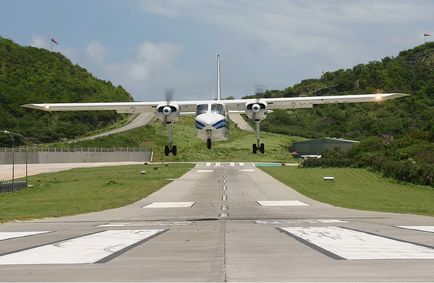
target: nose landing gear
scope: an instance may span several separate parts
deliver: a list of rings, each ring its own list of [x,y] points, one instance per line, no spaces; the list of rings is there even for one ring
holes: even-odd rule
[[[260,143],[260,121],[256,121],[256,144],[253,144],[252,147],[252,153],[255,154],[258,152],[256,151],[260,151],[261,154],[264,154],[265,150],[265,146],[264,143]]]

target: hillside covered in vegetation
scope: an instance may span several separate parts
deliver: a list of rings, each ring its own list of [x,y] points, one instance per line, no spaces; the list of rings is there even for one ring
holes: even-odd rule
[[[275,111],[262,123],[263,129],[271,132],[301,136],[309,138],[326,137],[338,137],[350,139],[361,140],[360,144],[347,155],[339,153],[330,153],[321,160],[310,161],[309,166],[340,166],[347,165],[369,167],[382,172],[386,175],[400,180],[434,185],[434,41],[400,53],[394,58],[387,57],[379,61],[374,61],[367,64],[360,64],[350,69],[324,73],[319,79],[310,79],[283,90],[266,91],[265,97],[279,97],[336,95],[384,92],[404,92],[412,96],[379,103],[326,105],[316,106],[312,109],[300,109],[289,111]]]
[[[121,116],[113,112],[50,113],[20,107],[20,105],[30,103],[53,102],[92,102],[129,101],[133,99],[121,86],[115,87],[109,82],[97,79],[82,67],[72,64],[70,60],[61,54],[43,49],[31,47],[23,47],[7,39],[0,37],[0,130],[7,130],[20,133],[29,138],[32,143],[41,143],[57,141],[62,139],[75,137],[96,129],[109,125],[119,120]],[[11,146],[10,137],[2,134],[0,138],[0,146]],[[24,144],[23,140],[17,139],[17,143]]]

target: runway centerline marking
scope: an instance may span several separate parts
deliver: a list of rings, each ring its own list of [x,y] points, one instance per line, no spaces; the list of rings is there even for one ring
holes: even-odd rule
[[[27,231],[25,232],[0,232],[0,241],[3,240],[18,238],[23,237],[37,235],[39,234],[43,234],[51,232],[52,231]]]
[[[188,208],[192,206],[195,202],[154,202],[152,203],[147,205],[142,208]]]
[[[197,173],[210,173],[214,171],[212,170],[207,169],[203,170],[197,170]]]
[[[105,262],[125,252],[131,248],[154,236],[166,231],[166,229],[148,229],[146,230],[110,230],[76,238],[50,244],[0,256],[0,265],[44,264],[79,264],[101,262]]]
[[[429,232],[434,233],[434,226],[398,226],[396,227],[407,229],[421,231],[425,232]]]
[[[257,201],[258,204],[265,207],[278,206],[308,206],[310,205],[303,202],[294,200],[290,201]]]
[[[427,247],[394,239],[388,238],[359,231],[337,227],[287,227],[283,228],[279,228],[298,240],[315,248],[319,251],[329,255],[335,255],[334,258],[339,259],[359,260],[366,259],[434,259],[434,249]]]

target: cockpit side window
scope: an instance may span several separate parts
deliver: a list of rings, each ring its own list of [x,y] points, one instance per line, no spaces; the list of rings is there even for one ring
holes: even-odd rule
[[[212,104],[211,107],[211,111],[212,113],[216,113],[224,116],[225,115],[225,111],[224,106],[223,104]]]
[[[206,113],[208,110],[208,104],[201,104],[197,105],[197,108],[196,115],[198,115]]]

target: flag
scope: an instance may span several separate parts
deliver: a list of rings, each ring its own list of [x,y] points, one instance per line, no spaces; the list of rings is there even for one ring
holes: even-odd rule
[[[51,42],[56,44],[57,46],[58,44],[58,42],[53,38],[51,38]]]
[[[431,34],[425,33],[424,32],[424,37],[431,36]]]

